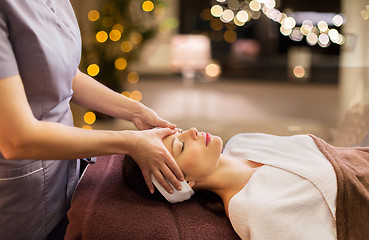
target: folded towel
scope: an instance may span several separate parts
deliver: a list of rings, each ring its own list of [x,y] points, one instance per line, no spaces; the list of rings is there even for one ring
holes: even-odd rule
[[[175,192],[171,194],[166,191],[157,180],[153,174],[150,176],[152,177],[152,181],[155,186],[158,190],[165,198],[168,202],[173,203],[175,203],[182,202],[191,198],[191,197],[194,193],[193,189],[188,185],[186,181],[180,181],[182,188],[179,192],[176,188],[175,190],[174,186],[170,183],[168,182],[173,189],[174,191]]]
[[[312,135],[311,135],[320,150],[332,164],[336,173],[338,190],[337,192],[336,211],[337,240],[348,240],[369,239],[369,230],[368,226],[369,218],[369,148],[367,147],[356,148],[338,147],[333,147],[322,140]]]

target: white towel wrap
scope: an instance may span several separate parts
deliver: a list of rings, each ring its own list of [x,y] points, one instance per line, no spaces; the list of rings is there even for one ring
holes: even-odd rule
[[[184,201],[190,199],[191,197],[194,193],[193,189],[188,185],[186,181],[181,181],[182,190],[180,191],[174,188],[172,184],[168,182],[172,188],[173,188],[174,192],[173,194],[168,193],[157,180],[153,174],[151,174],[152,180],[152,181],[155,186],[164,197],[171,203],[176,203]]]

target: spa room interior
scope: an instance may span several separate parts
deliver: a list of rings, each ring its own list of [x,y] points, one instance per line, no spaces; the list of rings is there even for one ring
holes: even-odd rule
[[[369,130],[369,0],[300,0],[149,0],[145,1],[127,0],[71,0],[82,32],[83,48],[80,69],[116,91],[144,104],[154,110],[159,116],[184,130],[194,127],[200,131],[207,132],[221,137],[225,143],[233,136],[239,133],[263,133],[284,136],[300,134],[312,134],[331,144],[339,146],[351,146],[362,142]],[[118,192],[123,191],[118,187],[99,191],[111,181],[115,183],[122,181],[119,176],[111,173],[112,169],[121,168],[119,156],[105,156],[97,159],[97,164],[88,166],[81,181],[69,216],[74,219],[67,233],[70,239],[94,239],[237,239],[237,235],[232,235],[229,222],[208,212],[193,202],[188,203],[189,215],[181,207],[156,204],[146,200],[140,205],[140,197],[131,192],[123,193],[125,200],[121,204]],[[89,129],[137,130],[132,123],[112,118],[105,115],[72,105],[75,126]],[[113,208],[122,214],[103,214]],[[141,221],[148,221],[144,226],[136,226]],[[163,215],[156,212],[159,208]]]

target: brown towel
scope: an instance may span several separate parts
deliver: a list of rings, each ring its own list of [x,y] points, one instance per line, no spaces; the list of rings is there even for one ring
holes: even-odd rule
[[[68,213],[69,223],[65,239],[163,239],[173,240],[178,239],[240,239],[233,230],[228,218],[218,216],[202,206],[194,199],[182,203],[174,204],[153,201],[145,199],[128,188],[122,179],[121,168],[123,159],[122,155],[98,157],[96,164],[88,166],[86,171],[77,188],[73,198],[71,208]]]
[[[338,240],[369,240],[369,148],[359,148],[333,147],[322,140],[310,134],[321,151],[332,164],[336,173],[338,190],[337,194],[336,209],[336,218],[337,234]]]

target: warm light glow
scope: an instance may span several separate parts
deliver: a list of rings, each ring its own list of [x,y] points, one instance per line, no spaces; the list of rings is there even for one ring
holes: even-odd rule
[[[140,101],[142,100],[142,93],[140,91],[136,90],[135,90],[131,92],[131,97],[133,100]]]
[[[276,2],[273,0],[265,0],[264,4],[265,6],[266,7],[270,9],[272,9],[276,6]]]
[[[133,48],[133,44],[129,41],[123,41],[121,45],[121,50],[124,52],[130,52]]]
[[[317,44],[318,40],[318,38],[317,34],[311,32],[311,33],[308,34],[306,38],[306,42],[307,41],[309,45],[313,46]]]
[[[369,14],[366,10],[362,10],[364,11],[361,11],[361,16],[364,20],[368,20],[369,16]]]
[[[305,69],[301,66],[296,66],[293,70],[293,74],[296,76],[294,77],[301,78],[305,76]]]
[[[224,35],[224,40],[229,43],[235,42],[237,38],[237,36],[236,32],[232,30],[229,30],[225,32]]]
[[[219,17],[221,16],[223,12],[223,8],[219,5],[214,5],[213,7],[212,5],[211,11],[210,9],[212,15],[215,17]]]
[[[322,31],[322,33],[327,31],[328,30],[328,26],[327,22],[323,21],[319,21],[317,25],[320,31],[321,33]]]
[[[254,0],[250,2],[249,5],[250,9],[254,11],[259,11],[261,9],[261,5],[258,1]]]
[[[212,64],[207,65],[205,69],[205,72],[207,76],[212,77],[218,77],[220,75],[221,71],[221,69],[219,65],[214,63],[210,63]]]
[[[295,41],[301,41],[303,39],[303,35],[298,27],[295,27],[289,36],[290,36],[291,39]]]
[[[119,24],[114,24],[112,27],[112,29],[117,30],[121,33],[123,33],[124,29],[123,25]]]
[[[127,98],[131,98],[131,93],[129,91],[126,91],[122,92],[122,95],[126,96]]]
[[[147,12],[149,12],[153,10],[154,8],[154,3],[151,1],[144,1],[142,4],[142,9]]]
[[[118,41],[121,37],[121,32],[118,30],[112,30],[109,34],[110,39],[113,41]]]
[[[300,29],[301,33],[306,36],[310,33],[312,28],[310,26],[306,25],[302,25]]]
[[[115,65],[116,69],[120,70],[124,70],[127,66],[127,60],[124,58],[117,58],[115,61]]]
[[[284,28],[287,29],[291,29],[295,27],[296,23],[295,19],[291,17],[287,17],[287,18],[282,19],[281,23]]]
[[[104,31],[99,31],[96,35],[96,40],[101,43],[105,42],[108,38],[108,34]]]
[[[88,125],[85,125],[81,128],[83,129],[92,130],[92,127]]]
[[[328,35],[332,42],[337,43],[338,43],[340,39],[339,35],[340,35],[338,31],[335,29],[330,29],[328,33]]]
[[[334,16],[332,20],[334,25],[338,27],[340,27],[344,22],[344,20],[342,16],[341,15],[338,15]]]
[[[318,39],[318,44],[322,47],[328,47],[329,45],[329,36],[326,34],[320,34],[320,35]]]
[[[282,25],[280,28],[281,35],[282,34],[285,36],[287,36],[291,34],[292,30],[291,28],[286,28]]]
[[[219,19],[220,18],[217,18],[213,19],[210,23],[210,28],[215,31],[218,31],[222,29],[224,25]]]
[[[249,16],[247,12],[242,10],[243,11],[239,11],[236,16],[236,18],[239,22],[243,22],[244,23],[248,21],[249,20]]]
[[[234,16],[234,12],[232,10],[228,9],[226,10],[222,13],[222,14],[220,18],[222,22],[227,23],[228,23],[233,20]]]
[[[93,124],[96,120],[96,115],[92,112],[87,112],[86,114],[85,112],[84,119],[85,123],[89,124]]]
[[[91,76],[95,76],[99,73],[100,69],[98,65],[96,64],[90,64],[87,68],[87,73]]]
[[[127,76],[127,81],[131,83],[132,84],[134,84],[138,82],[139,80],[139,74],[136,72],[129,72]]]
[[[138,32],[133,32],[132,34],[131,32],[130,38],[131,42],[136,45],[140,44],[141,43],[143,38],[142,39],[142,35]]]
[[[246,22],[242,22],[240,21],[235,17],[233,21],[236,26],[244,26]]]
[[[237,0],[229,0],[228,5],[229,8],[233,10],[238,10],[240,5],[239,1]]]
[[[104,19],[103,17],[102,24],[103,26],[107,28],[110,28],[114,23],[114,21],[112,17],[105,17]]]
[[[91,21],[97,21],[99,19],[100,15],[100,13],[96,10],[93,10],[89,11],[88,15],[88,19]]]

